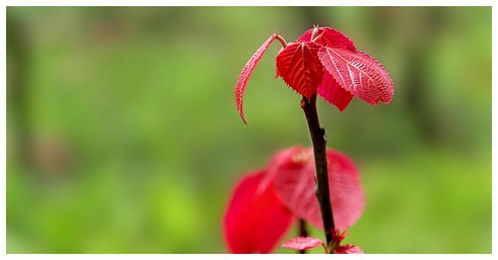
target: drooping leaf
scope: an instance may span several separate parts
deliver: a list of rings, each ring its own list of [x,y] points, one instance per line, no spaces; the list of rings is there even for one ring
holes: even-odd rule
[[[313,248],[314,248],[323,244],[323,241],[317,238],[311,237],[295,237],[284,243],[282,246],[290,249],[299,250],[307,250]]]
[[[265,171],[261,170],[246,176],[237,184],[229,202],[224,218],[224,237],[228,248],[231,253],[270,253],[289,228],[293,219],[291,212],[283,205],[277,195],[273,182],[264,181],[267,177]]]
[[[338,246],[334,251],[335,254],[364,254],[364,252],[358,247],[354,245],[350,244],[345,244],[347,245]]]
[[[275,40],[279,35],[275,33],[266,40],[253,55],[249,60],[240,73],[237,82],[235,90],[235,95],[236,105],[239,112],[241,118],[243,122],[247,124],[244,113],[243,106],[243,97],[250,77],[254,69],[260,60],[262,56],[268,48],[274,39]]]
[[[311,37],[314,30],[318,30],[315,33],[316,40],[314,41],[317,43],[329,47],[344,48],[352,51],[356,51],[356,48],[353,41],[352,41],[341,32],[337,30],[333,29],[329,27],[318,27],[317,29],[313,28],[306,31],[301,37],[297,39],[297,42],[307,42],[311,41]]]
[[[366,54],[359,52],[354,52],[347,49],[323,47],[318,52],[319,57],[324,67],[342,87],[369,104],[375,105],[380,101],[384,103],[389,103],[393,97],[394,93],[394,88],[392,80],[388,73],[381,64]]]
[[[345,109],[353,98],[352,94],[340,86],[335,80],[328,72],[324,72],[322,80],[318,88],[318,93],[323,99],[337,107],[341,112]]]
[[[320,208],[315,193],[315,170],[312,150],[308,149],[294,154],[287,159],[279,164],[269,166],[269,170],[273,167],[277,168],[273,170],[279,173],[275,175],[275,182],[278,194],[284,204],[298,217],[304,219],[317,227],[322,228],[322,222]],[[365,201],[364,194],[361,185],[359,175],[352,161],[345,155],[336,151],[328,150],[327,152],[330,193],[334,219],[336,229],[340,230],[344,230],[355,223],[361,215],[364,207]]]
[[[281,77],[290,87],[300,94],[308,98],[315,94],[322,77],[324,71],[316,52],[320,49],[320,45],[310,42],[308,43],[292,43],[287,45],[278,55],[276,60],[277,70],[277,75]]]

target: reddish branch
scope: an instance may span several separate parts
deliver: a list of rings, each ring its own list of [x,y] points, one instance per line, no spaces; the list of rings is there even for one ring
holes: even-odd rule
[[[316,182],[317,186],[316,190],[316,194],[320,207],[324,230],[327,243],[327,247],[333,244],[333,233],[335,229],[332,206],[330,198],[330,191],[329,187],[327,163],[326,150],[326,141],[325,130],[320,126],[316,106],[316,94],[307,99],[304,96],[301,102],[301,106],[305,114],[313,146],[316,172]]]
[[[298,224],[298,236],[301,237],[308,237],[309,235],[309,233],[307,229],[305,220],[301,219],[299,219]],[[306,254],[306,250],[299,250],[298,253],[302,254]]]

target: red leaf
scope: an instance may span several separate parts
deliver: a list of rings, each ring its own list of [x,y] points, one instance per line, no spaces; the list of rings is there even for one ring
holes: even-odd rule
[[[319,246],[323,244],[322,240],[312,237],[297,237],[291,239],[283,244],[283,247],[296,250],[306,250]]]
[[[292,88],[300,94],[308,98],[315,94],[319,83],[320,83],[323,73],[323,68],[317,55],[317,51],[320,49],[320,45],[310,42],[308,43],[292,43],[288,45],[279,53],[276,60],[277,68],[277,74]]]
[[[322,228],[322,220],[319,205],[315,195],[315,172],[312,149],[308,149],[294,154],[287,159],[279,164],[272,165],[268,168],[278,173],[275,176],[275,182],[278,194],[282,201],[297,217],[305,219],[317,227]],[[344,230],[355,223],[361,215],[364,207],[365,200],[358,173],[353,163],[349,158],[342,154],[332,150],[327,150],[327,156],[328,160],[330,195],[333,208],[335,227],[339,230]]]
[[[240,73],[236,86],[235,91],[235,96],[237,108],[239,112],[240,116],[244,123],[248,124],[245,119],[243,108],[243,98],[248,81],[254,69],[263,55],[270,45],[272,41],[276,39],[279,35],[275,33],[267,39],[253,55],[249,60]]]
[[[334,251],[335,254],[364,254],[364,252],[358,247],[354,245],[350,244],[348,244],[341,246],[337,247]]]
[[[341,86],[356,96],[370,104],[375,105],[380,101],[384,103],[389,103],[393,97],[394,93],[394,88],[392,80],[387,71],[383,68],[381,64],[366,54],[359,52],[354,52],[345,49],[324,47],[319,50],[318,54],[322,63],[325,68]]]
[[[352,94],[340,86],[335,80],[328,72],[324,72],[322,80],[318,88],[318,94],[328,102],[334,105],[341,111],[345,109],[353,98]]]
[[[334,210],[334,218],[337,229],[344,230],[355,223],[362,215],[365,204],[365,199],[358,172],[353,161],[344,154],[330,149],[327,152],[329,175],[330,176],[329,180],[332,194],[331,199]]]
[[[231,253],[270,253],[289,228],[293,219],[292,215],[286,207],[282,204],[277,195],[273,182],[264,181],[267,177],[264,170],[261,170],[244,177],[237,185],[233,193],[224,217],[224,237],[227,245]]]
[[[344,231],[340,231],[337,229],[335,229],[332,235],[333,236],[333,240],[338,242],[339,244],[350,234],[348,234]]]
[[[328,47],[332,47],[348,49],[352,51],[356,51],[356,47],[355,47],[353,42],[341,32],[337,30],[333,29],[329,27],[316,27],[315,38],[316,38],[315,42]],[[297,42],[307,42],[311,41],[311,37],[315,28],[306,31],[301,37],[297,39]]]

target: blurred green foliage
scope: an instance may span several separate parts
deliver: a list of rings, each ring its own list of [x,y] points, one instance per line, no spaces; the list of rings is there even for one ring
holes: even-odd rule
[[[279,80],[274,80],[274,58],[279,48],[276,44],[270,48],[250,81],[245,103],[249,127],[243,125],[234,107],[233,89],[238,73],[249,57],[272,32],[279,32],[290,42],[314,24],[336,27],[353,39],[359,48],[381,61],[392,74],[397,93],[391,104],[372,107],[356,99],[342,114],[324,102],[319,103],[321,119],[328,131],[329,146],[348,153],[358,164],[368,198],[364,215],[351,230],[347,242],[355,243],[369,253],[491,253],[491,7],[315,7],[311,8],[287,7],[120,7],[8,7],[8,112],[7,249],[9,253],[224,253],[221,224],[223,212],[233,185],[244,173],[264,166],[271,155],[280,149],[295,145],[309,145],[309,139],[298,96]],[[321,233],[314,229],[312,235],[322,237]],[[282,253],[291,253],[285,249],[277,249]]]

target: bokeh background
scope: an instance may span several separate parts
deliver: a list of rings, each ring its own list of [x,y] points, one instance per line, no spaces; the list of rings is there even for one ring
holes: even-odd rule
[[[290,42],[315,24],[337,28],[353,39],[359,48],[379,60],[391,72],[397,93],[391,104],[372,107],[356,99],[343,113],[319,100],[321,121],[328,131],[329,145],[350,155],[360,168],[368,204],[362,218],[351,230],[347,241],[358,245],[368,253],[491,253],[491,7],[167,7],[7,7],[8,98],[7,253],[225,253],[221,225],[224,208],[234,183],[248,171],[263,167],[274,152],[292,146],[310,144],[304,117],[299,106],[300,97],[274,78],[274,58],[280,47],[276,43],[269,49],[249,83],[245,104],[249,127],[244,126],[235,109],[233,90],[238,73],[250,56],[271,33],[279,32]],[[312,235],[322,237],[320,232],[312,229]],[[293,253],[286,249],[277,249],[281,253]],[[291,230],[287,237],[294,236],[297,231]]]

